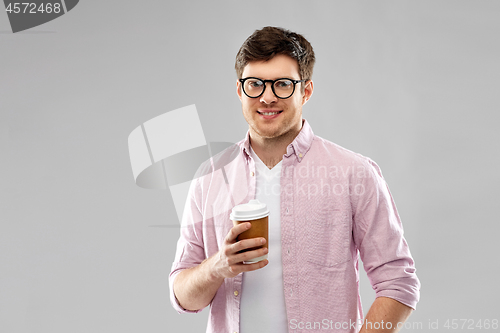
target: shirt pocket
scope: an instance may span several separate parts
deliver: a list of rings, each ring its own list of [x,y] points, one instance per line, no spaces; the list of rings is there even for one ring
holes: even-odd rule
[[[306,256],[308,261],[315,264],[323,266],[330,267],[349,261],[351,259],[350,248],[350,242],[351,236],[350,223],[347,214],[337,210],[318,210],[311,213],[308,223],[308,227],[305,231],[306,247]]]

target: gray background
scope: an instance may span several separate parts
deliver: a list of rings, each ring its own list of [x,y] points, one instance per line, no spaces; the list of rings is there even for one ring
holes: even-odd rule
[[[282,26],[306,35],[314,47],[317,57],[314,77],[315,93],[303,112],[316,134],[374,159],[381,167],[394,195],[422,284],[421,301],[409,322],[438,321],[441,329],[446,319],[500,319],[498,308],[498,205],[499,167],[498,142],[500,55],[500,2],[496,1],[184,1],[84,1],[61,18],[20,34],[11,34],[6,13],[0,11],[0,332],[204,332],[208,311],[198,315],[178,315],[169,304],[167,280],[179,229],[154,226],[178,223],[169,191],[144,190],[134,185],[126,140],[131,130],[153,117],[189,104],[196,104],[208,140],[236,142],[242,138],[247,128],[235,90],[234,56],[247,35],[266,25]],[[365,312],[373,301],[373,293],[364,277],[362,290]]]

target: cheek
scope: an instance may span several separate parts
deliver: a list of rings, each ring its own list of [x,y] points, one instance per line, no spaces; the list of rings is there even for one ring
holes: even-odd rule
[[[301,108],[304,103],[303,102],[303,97],[301,94],[299,97],[298,95],[294,102],[294,107],[297,108]]]
[[[250,115],[252,112],[253,107],[252,106],[252,101],[250,101],[247,99],[243,100],[242,101],[242,109],[244,114]]]
[[[245,109],[252,108],[256,103],[255,104],[256,100],[257,99],[253,99],[245,98],[242,101],[242,105]]]

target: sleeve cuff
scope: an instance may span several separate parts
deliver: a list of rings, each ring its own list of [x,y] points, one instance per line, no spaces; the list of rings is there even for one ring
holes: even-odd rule
[[[413,294],[407,294],[407,293],[396,290],[382,290],[384,291],[377,292],[376,297],[385,297],[393,299],[415,310],[417,304],[419,300],[420,294],[418,290]]]

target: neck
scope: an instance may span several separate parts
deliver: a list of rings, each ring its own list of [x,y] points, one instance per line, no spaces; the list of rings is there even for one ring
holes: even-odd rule
[[[283,156],[286,152],[288,146],[295,138],[299,133],[302,127],[301,123],[301,127],[293,131],[289,131],[278,137],[268,138],[262,137],[250,130],[250,141],[252,148],[256,154],[263,162],[270,169],[271,169],[282,160]]]

